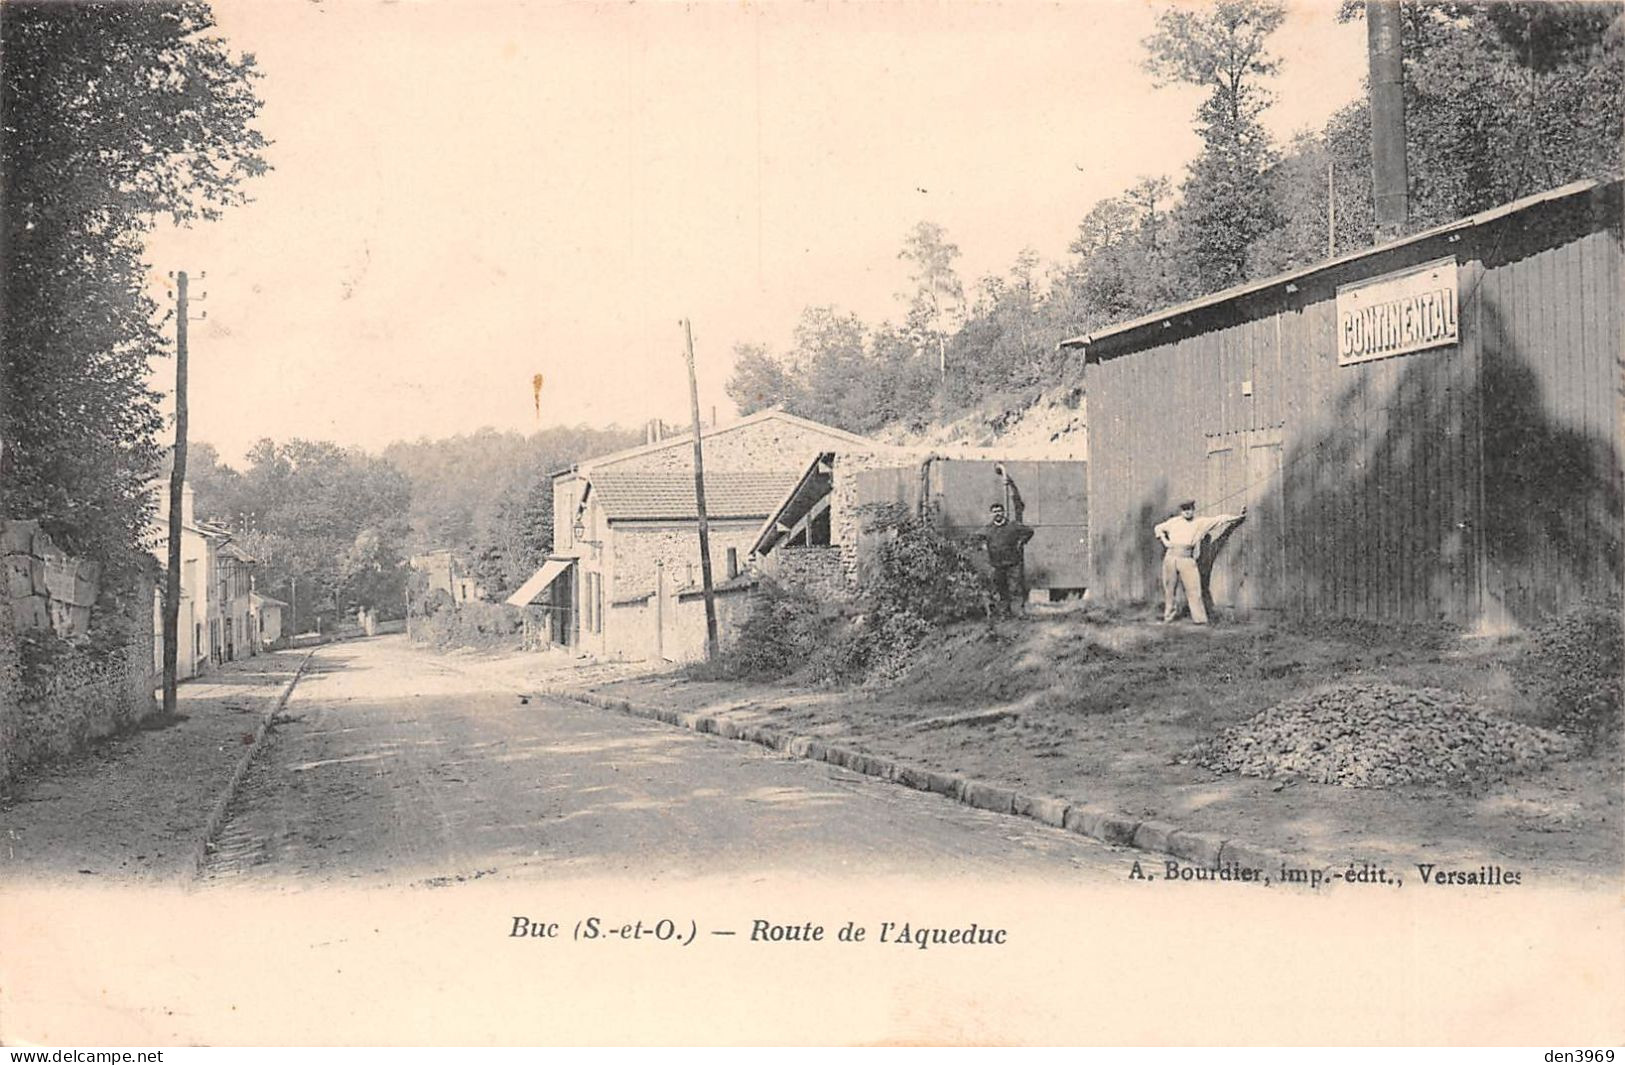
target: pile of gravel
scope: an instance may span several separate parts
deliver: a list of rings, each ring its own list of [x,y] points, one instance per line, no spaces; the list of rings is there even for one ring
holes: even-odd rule
[[[1386,787],[1400,784],[1494,780],[1536,767],[1570,752],[1569,742],[1556,734],[1495,717],[1459,694],[1435,688],[1410,689],[1381,683],[1341,683],[1284,701],[1223,732],[1196,753],[1195,762],[1215,771],[1354,787]]]

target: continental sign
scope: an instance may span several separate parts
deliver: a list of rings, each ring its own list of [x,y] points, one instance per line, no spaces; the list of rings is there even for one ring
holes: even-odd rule
[[[1458,305],[1457,264],[1454,257],[1429,263],[1402,272],[1339,287],[1336,298],[1339,365],[1348,365],[1456,343],[1458,339]]]

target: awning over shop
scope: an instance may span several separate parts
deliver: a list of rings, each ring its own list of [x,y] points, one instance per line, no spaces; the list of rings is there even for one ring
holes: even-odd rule
[[[568,570],[574,563],[575,559],[550,559],[514,593],[505,600],[507,604],[520,607],[531,605],[554,581]]]

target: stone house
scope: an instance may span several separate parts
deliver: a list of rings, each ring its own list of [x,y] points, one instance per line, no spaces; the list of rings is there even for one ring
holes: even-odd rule
[[[573,646],[595,655],[627,659],[685,659],[704,656],[703,597],[697,594],[701,574],[691,435],[650,439],[645,445],[591,459],[554,475],[554,548],[547,566],[515,596],[544,615],[549,642]],[[741,615],[749,590],[744,566],[762,523],[816,457],[833,448],[873,449],[879,446],[861,436],[772,409],[702,432],[713,582],[719,587],[719,633]]]
[[[214,566],[210,576],[211,589],[210,638],[211,656],[217,664],[259,654],[258,622],[252,602],[253,586],[252,573],[257,561],[231,540],[229,534],[217,527],[204,526],[216,535],[223,537],[213,555]]]
[[[211,652],[210,576],[216,569],[216,553],[223,540],[221,534],[195,522],[193,489],[186,486],[183,490],[182,521],[181,595],[178,617],[177,679],[186,679],[204,673],[215,660]],[[152,530],[152,552],[161,567],[168,564],[168,513],[169,497],[167,483],[156,486],[158,509]],[[154,673],[161,679],[163,664],[163,599],[165,583],[161,578],[154,599]]]
[[[251,598],[256,560],[237,544],[226,527],[195,519],[193,489],[185,487],[182,496],[181,595],[178,626],[177,679],[184,679],[202,674],[215,665],[260,653],[259,617]],[[152,552],[161,567],[167,565],[169,525],[167,483],[153,486],[159,504],[151,531]],[[154,595],[155,673],[162,677],[163,580]]]

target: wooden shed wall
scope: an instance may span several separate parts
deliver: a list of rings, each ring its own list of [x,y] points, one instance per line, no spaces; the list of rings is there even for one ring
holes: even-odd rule
[[[1481,233],[1477,252],[1484,265],[1484,282],[1479,296],[1484,355],[1483,440],[1485,487],[1483,578],[1487,613],[1534,617],[1608,590],[1619,591],[1621,578],[1621,222],[1620,185],[1615,183],[1609,196],[1582,199],[1561,212],[1544,212],[1500,233]]]
[[[1119,337],[1086,371],[1091,407],[1091,550],[1095,589],[1107,599],[1155,599],[1161,552],[1150,531],[1184,496],[1195,498],[1203,514],[1249,509],[1249,518],[1220,549],[1212,580],[1215,601],[1245,609],[1416,620],[1444,617],[1464,622],[1547,610],[1619,581],[1620,529],[1618,394],[1619,186],[1532,209],[1462,233],[1438,236],[1329,270],[1202,310],[1152,336]],[[1335,287],[1450,255],[1458,257],[1459,343],[1351,366],[1337,365]]]

